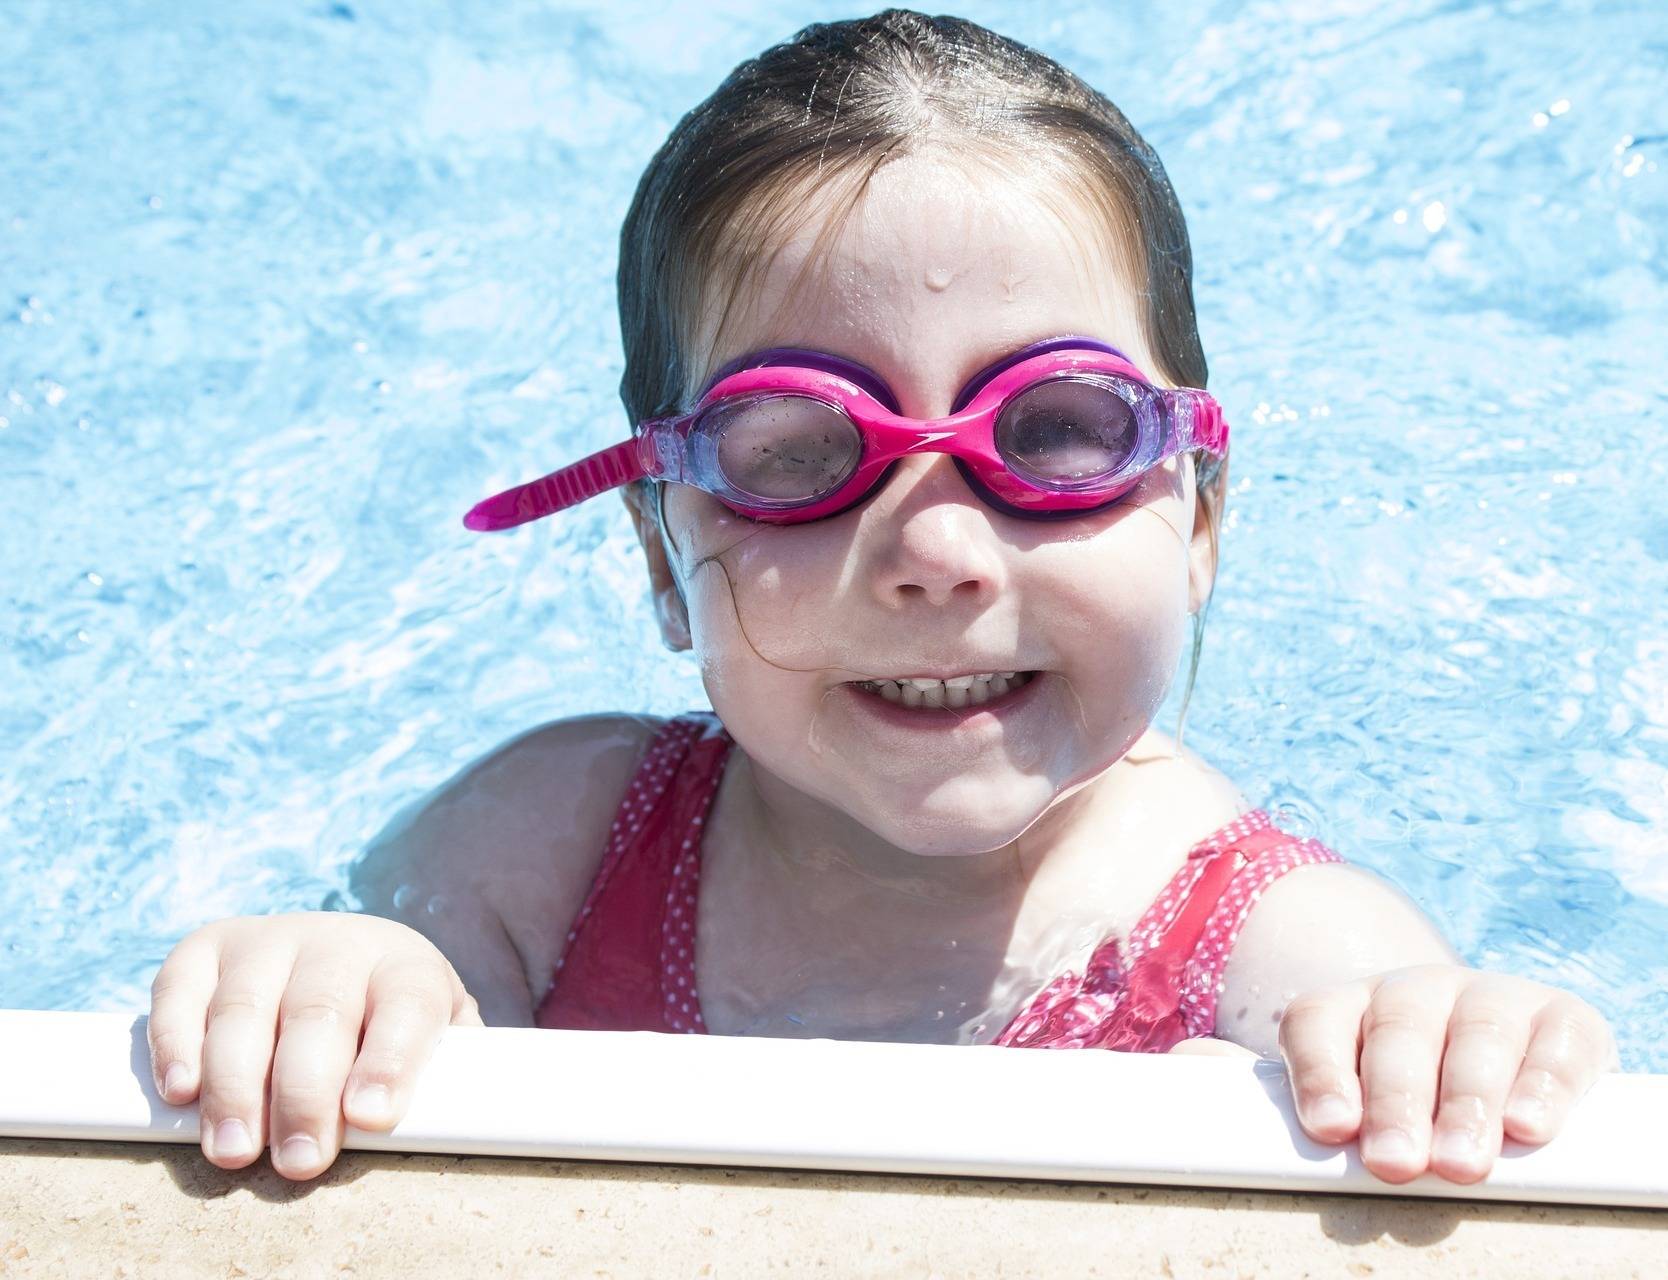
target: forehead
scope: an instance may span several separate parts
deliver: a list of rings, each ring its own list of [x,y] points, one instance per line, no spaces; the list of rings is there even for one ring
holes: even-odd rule
[[[695,387],[709,386],[725,365],[768,347],[796,347],[831,353],[866,367],[922,415],[931,401],[947,404],[980,370],[1031,343],[1065,334],[1089,335],[1117,348],[1150,375],[1153,365],[1142,334],[1141,301],[1120,236],[1100,224],[1080,202],[979,163],[921,154],[890,162],[876,172],[862,195],[843,218],[837,190],[814,193],[794,228],[750,262],[725,315],[708,310],[698,326]]]

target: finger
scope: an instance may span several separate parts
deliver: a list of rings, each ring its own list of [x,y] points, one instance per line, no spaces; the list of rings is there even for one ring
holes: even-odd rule
[[[1373,990],[1368,982],[1355,982],[1306,994],[1290,1002],[1284,1009],[1278,1031],[1278,1039],[1301,1125],[1312,1138],[1323,1143],[1343,1143],[1354,1137],[1361,1122],[1361,1094],[1357,1071],[1363,1017]]]
[[[460,995],[455,1005],[451,1025],[478,1026],[485,1027],[477,1001],[463,989],[460,979],[457,984]]]
[[[1528,1048],[1505,1107],[1504,1131],[1515,1140],[1531,1144],[1545,1143],[1561,1129],[1571,1105],[1587,1092],[1596,1078],[1614,1062],[1618,1062],[1613,1032],[1602,1015],[1587,1002],[1562,992],[1539,1010],[1532,1020]]]
[[[391,1129],[408,1108],[413,1084],[429,1061],[444,1029],[449,1025],[482,1025],[474,997],[468,996],[450,964],[436,951],[415,950],[388,955],[379,963],[368,984],[366,1029],[342,1097],[342,1110],[351,1125],[370,1130]]]
[[[295,960],[293,946],[268,946],[249,950],[229,959],[208,1006],[204,1039],[200,1115],[205,1157],[222,1168],[241,1168],[258,1158],[265,1144],[265,1099],[276,1034],[279,1004]]]
[[[1454,1005],[1456,983],[1416,973],[1390,976],[1379,982],[1363,1019],[1361,1082],[1364,1100],[1360,1154],[1364,1165],[1383,1181],[1394,1183],[1409,1181],[1427,1168],[1438,1079],[1448,1020]]]
[[[208,1007],[219,978],[220,960],[218,941],[209,933],[193,933],[177,944],[167,957],[152,982],[147,1034],[153,1077],[162,1100],[176,1106],[188,1103],[197,1096]]]
[[[1467,1184],[1482,1180],[1498,1157],[1502,1142],[1502,1114],[1507,1096],[1522,1064],[1530,1033],[1530,1012],[1508,984],[1478,980],[1461,989],[1448,1021],[1430,1166],[1432,1171],[1453,1182]]]
[[[349,951],[331,949],[303,952],[282,999],[271,1086],[271,1141],[273,1168],[287,1179],[304,1180],[324,1171],[340,1151],[340,1103],[342,1084],[351,1068],[365,1014],[365,966]]]

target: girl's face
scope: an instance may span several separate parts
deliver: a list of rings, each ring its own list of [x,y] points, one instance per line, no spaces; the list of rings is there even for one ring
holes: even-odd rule
[[[918,854],[979,854],[1012,843],[1059,800],[1110,769],[1147,729],[1174,678],[1189,620],[1207,594],[1214,569],[1186,455],[1163,464],[1111,509],[1071,520],[1035,521],[1004,515],[982,504],[944,453],[902,458],[888,485],[854,511],[799,526],[767,526],[742,519],[700,490],[672,483],[663,495],[668,547],[651,516],[632,508],[650,563],[663,630],[675,648],[692,643],[712,705],[778,807],[800,807],[808,823],[838,810],[896,848]],[[919,155],[884,165],[823,261],[795,282],[824,223],[820,215],[776,255],[715,342],[711,316],[702,332],[699,386],[728,359],[770,346],[799,346],[862,362],[891,386],[906,416],[947,416],[957,391],[980,369],[1031,342],[1068,333],[1096,337],[1124,351],[1157,386],[1164,383],[1142,336],[1133,272],[1102,239],[1064,221],[1031,190]],[[898,712],[851,682],[901,675],[1040,672],[1002,716],[946,709]]]

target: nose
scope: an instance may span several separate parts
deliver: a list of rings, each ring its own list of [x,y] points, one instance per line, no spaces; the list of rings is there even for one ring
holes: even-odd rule
[[[870,531],[877,563],[871,580],[878,599],[889,608],[900,608],[919,601],[941,606],[963,597],[971,604],[985,606],[1008,585],[1006,562],[983,503],[969,487],[949,455],[935,454],[904,459],[889,484],[891,504],[873,513],[878,519]]]

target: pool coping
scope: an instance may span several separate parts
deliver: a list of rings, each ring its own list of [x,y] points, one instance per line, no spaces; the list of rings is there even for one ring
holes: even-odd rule
[[[1540,1148],[1508,1142],[1486,1180],[1466,1187],[1428,1173],[1402,1185],[1383,1183],[1360,1164],[1355,1147],[1314,1144],[1297,1126],[1283,1067],[1270,1061],[1190,1056],[1022,1051],[1003,1048],[454,1026],[442,1034],[401,1123],[386,1134],[347,1128],[343,1150],[972,1177],[1646,1208],[1668,1208],[1668,1076],[1609,1073],[1575,1106],[1561,1134]],[[0,1137],[75,1141],[198,1144],[197,1106],[170,1107],[153,1091],[144,1014],[0,1009]]]

